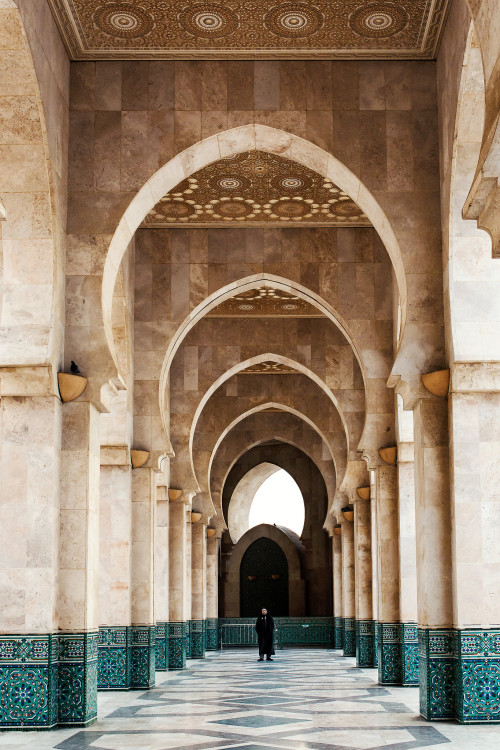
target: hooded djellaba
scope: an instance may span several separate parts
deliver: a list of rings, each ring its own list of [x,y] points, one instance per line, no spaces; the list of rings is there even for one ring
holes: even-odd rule
[[[267,661],[272,661],[271,657],[275,654],[274,645],[274,620],[268,613],[267,609],[263,608],[260,615],[257,619],[255,627],[258,636],[259,650],[259,661],[263,661],[265,656]]]

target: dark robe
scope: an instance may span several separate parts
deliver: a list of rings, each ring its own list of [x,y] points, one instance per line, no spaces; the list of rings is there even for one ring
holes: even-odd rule
[[[259,656],[261,657],[265,656],[269,657],[275,653],[273,645],[274,635],[274,619],[268,614],[266,615],[260,615],[257,620],[255,626],[258,637],[259,649]]]

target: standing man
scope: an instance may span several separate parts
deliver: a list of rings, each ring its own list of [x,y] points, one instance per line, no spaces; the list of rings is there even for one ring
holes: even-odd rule
[[[274,635],[274,620],[268,613],[266,608],[263,608],[261,614],[257,619],[255,628],[258,636],[259,650],[259,661],[264,661],[264,655],[266,655],[266,660],[272,661],[271,656],[275,654],[273,645]]]

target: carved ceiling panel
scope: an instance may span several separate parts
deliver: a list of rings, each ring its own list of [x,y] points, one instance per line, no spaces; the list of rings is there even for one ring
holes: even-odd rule
[[[251,366],[239,372],[239,374],[245,375],[262,374],[269,374],[273,375],[278,374],[298,374],[298,371],[291,367],[282,363],[273,361],[266,361]]]
[[[49,0],[72,59],[102,59],[134,57],[150,58],[275,57],[292,59],[297,57],[350,58],[435,58],[449,0],[312,0],[219,0],[215,2],[198,0]]]
[[[251,318],[272,317],[291,317],[308,318],[325,317],[316,307],[310,304],[302,298],[284,291],[265,287],[258,289],[253,289],[230,298],[211,310],[207,317],[216,318],[239,317]]]
[[[145,219],[144,226],[159,227],[190,224],[206,224],[275,223],[326,224],[332,226],[370,226],[369,220],[360,208],[339,187],[317,173],[295,162],[276,155],[257,151],[243,153],[220,160],[200,170],[178,185],[158,202]]]

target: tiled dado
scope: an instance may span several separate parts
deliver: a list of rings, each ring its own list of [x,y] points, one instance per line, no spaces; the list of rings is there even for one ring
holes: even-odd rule
[[[35,635],[9,635],[0,637],[0,728],[5,729],[49,729],[59,725],[87,726],[97,719],[97,632],[87,633]]]
[[[130,626],[101,626],[99,630],[98,653],[98,690],[130,690]]]
[[[190,628],[189,621],[184,622],[184,635],[185,645],[186,659],[191,659],[191,649],[190,632]]]
[[[454,643],[455,661],[455,718],[462,723],[477,723],[500,722],[500,629],[469,629],[455,631]]]
[[[168,622],[168,629],[169,653],[169,670],[180,670],[185,668],[186,664],[186,639],[185,635],[186,627],[186,623],[182,622]]]
[[[450,629],[429,630],[419,629],[418,636],[420,691],[420,712],[423,717],[429,720],[436,719],[449,719],[454,718],[454,671],[455,667],[454,646],[454,631]]]
[[[356,662],[358,667],[372,667],[376,666],[376,622],[373,620],[356,620],[355,625]]]
[[[206,645],[205,644],[206,640],[205,631],[205,620],[190,620],[189,625],[190,658],[204,658],[205,656]]]
[[[218,627],[218,619],[210,618],[205,621],[206,647],[206,651],[213,651],[218,650],[219,646]]]
[[[343,649],[343,632],[344,628],[343,623],[343,617],[334,617],[334,642],[333,649]]]
[[[168,623],[164,622],[157,622],[155,630],[155,665],[156,671],[164,671],[169,669],[169,650],[168,627]]]
[[[343,618],[343,648],[344,656],[356,656],[355,618]]]
[[[418,625],[415,623],[401,623],[401,677],[403,686],[419,686],[419,662],[418,639]]]
[[[378,676],[380,684],[391,685],[401,685],[402,679],[402,661],[401,657],[402,627],[402,623],[379,623],[377,628],[378,632]]]
[[[131,677],[130,684],[132,689],[145,688],[149,688],[155,686],[155,625],[144,625],[142,626],[131,626],[130,631],[130,643]]]

